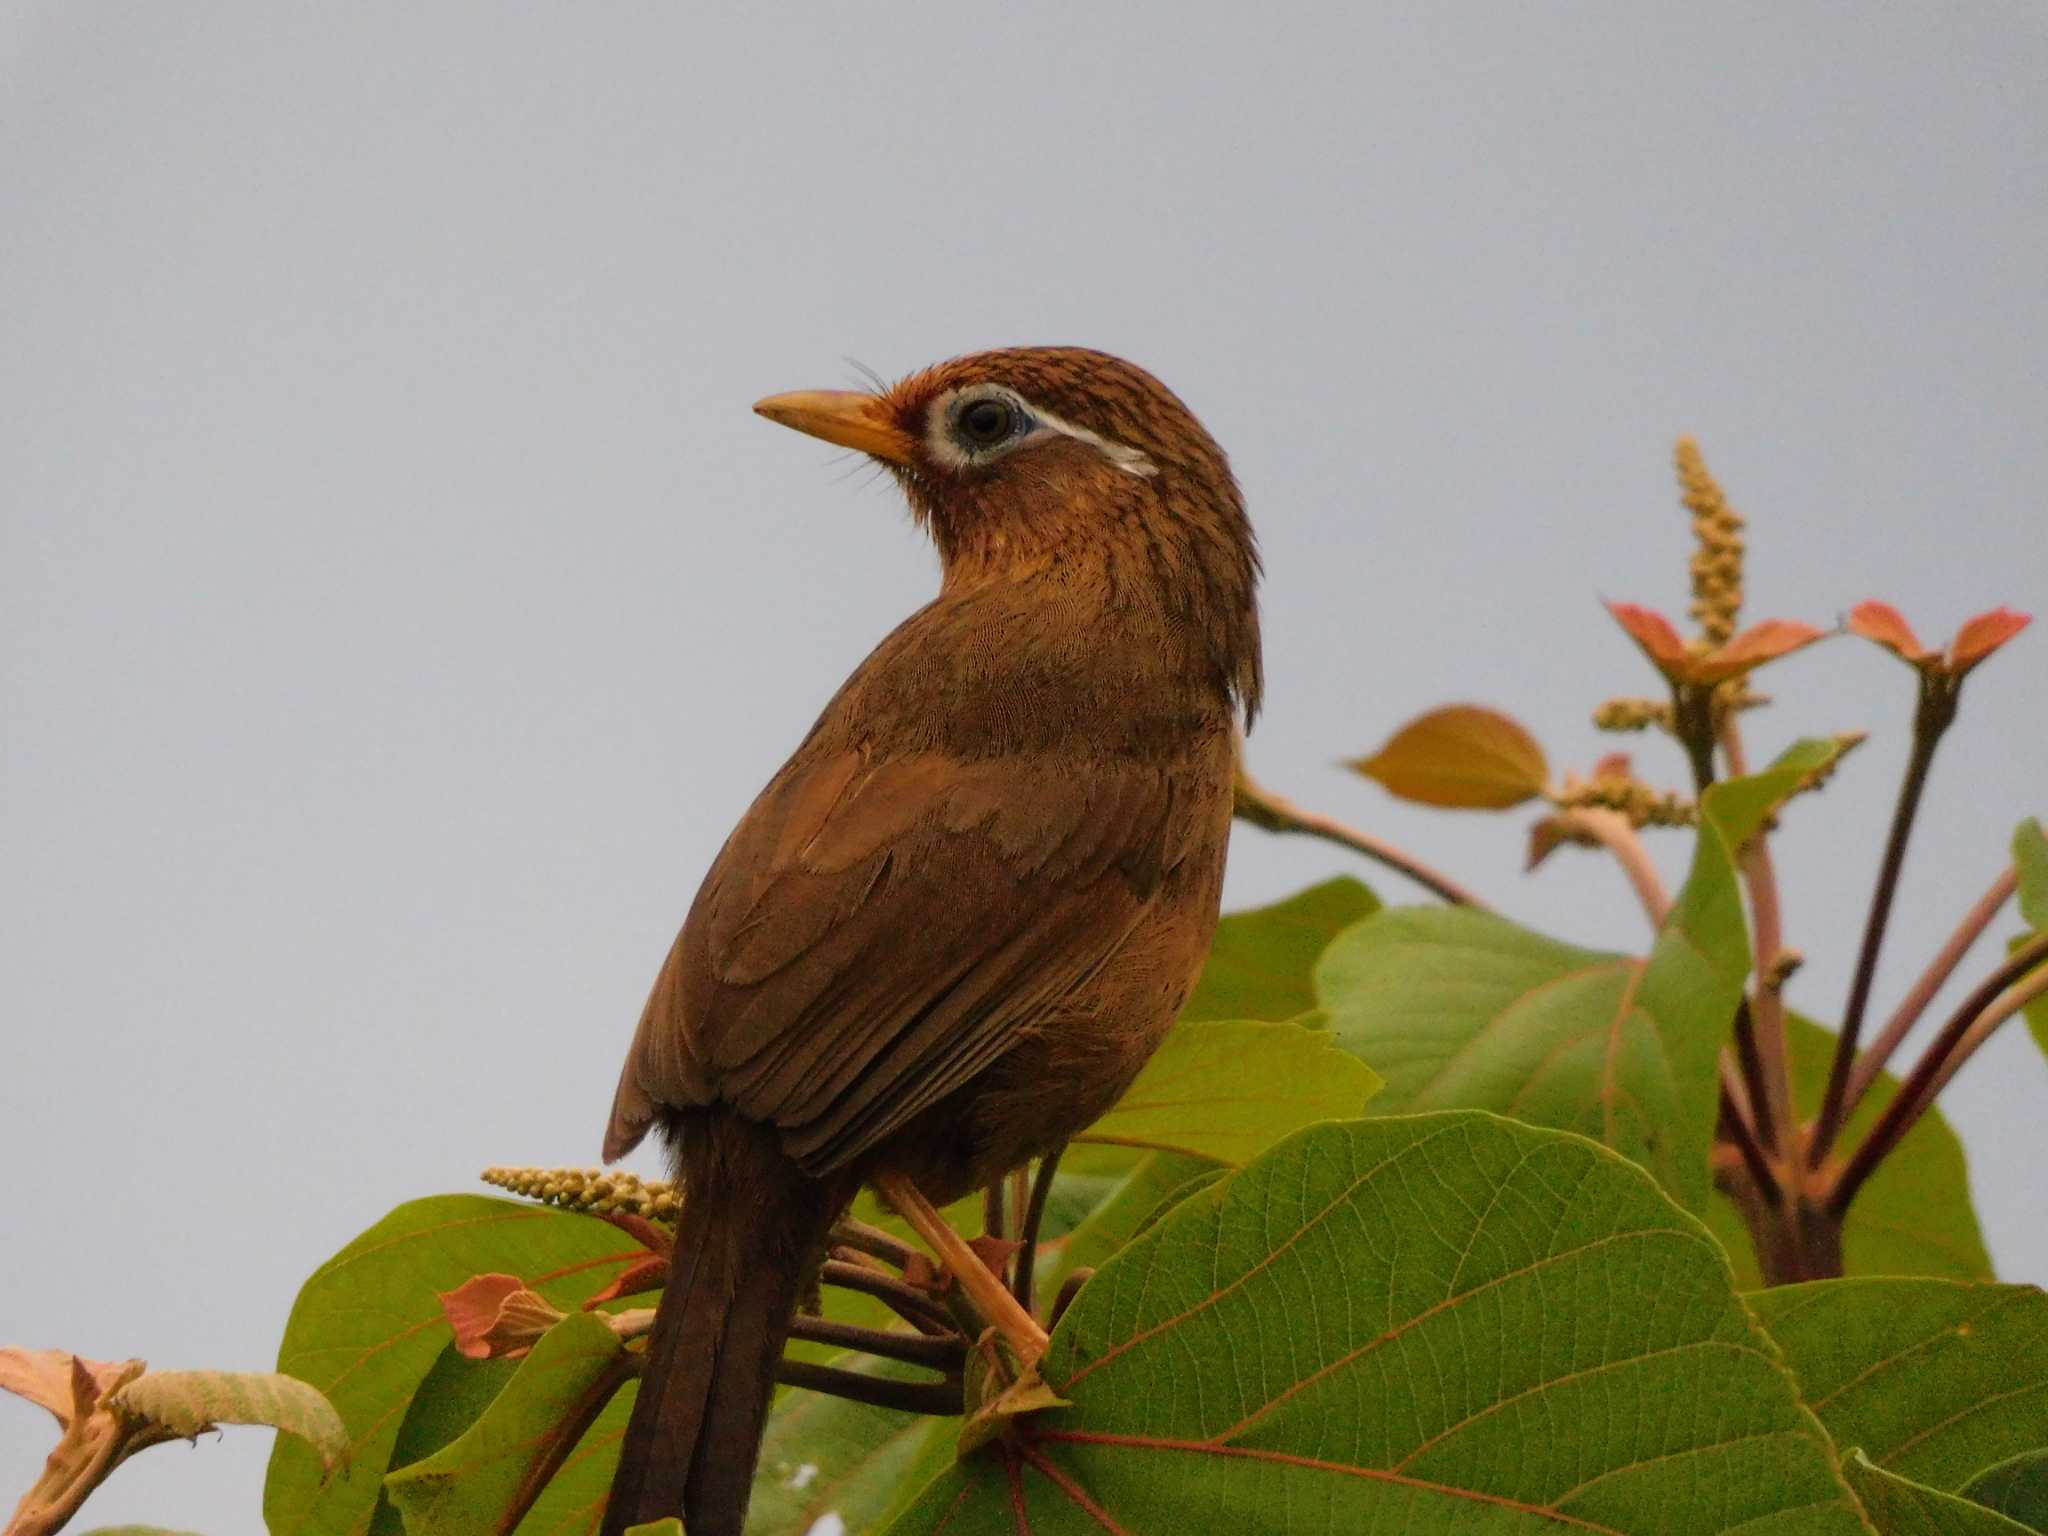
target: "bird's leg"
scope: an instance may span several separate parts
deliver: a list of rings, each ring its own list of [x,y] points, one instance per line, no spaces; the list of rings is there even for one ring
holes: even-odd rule
[[[1012,1289],[1020,1305],[1028,1313],[1034,1313],[1034,1287],[1040,1229],[1052,1185],[1065,1147],[1063,1143],[1041,1159],[1031,1183],[1028,1201],[1024,1206],[1019,1233],[1020,1246]]]
[[[999,1279],[908,1178],[896,1173],[877,1176],[875,1186],[927,1243],[988,1322],[1001,1334],[1024,1367],[1034,1366],[1046,1347],[1048,1336]]]

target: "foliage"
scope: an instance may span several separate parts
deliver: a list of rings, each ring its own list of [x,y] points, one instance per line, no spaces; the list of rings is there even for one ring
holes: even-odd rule
[[[1240,768],[1237,812],[1252,827],[1336,843],[1416,881],[1442,904],[1394,907],[1348,876],[1224,920],[1180,1022],[1119,1103],[1059,1155],[945,1211],[1051,1332],[1035,1370],[983,1347],[985,1315],[935,1270],[899,1219],[864,1194],[832,1234],[814,1309],[796,1319],[758,1468],[749,1531],[796,1536],[835,1518],[847,1532],[1361,1531],[1875,1533],[2048,1531],[2048,1294],[1993,1281],[1960,1145],[1934,1101],[1993,1030],[2025,1015],[2048,1049],[2048,837],[2022,821],[2005,864],[1881,1025],[1866,1031],[1892,900],[1935,751],[1957,719],[1964,680],[2027,622],[1996,608],[1933,649],[1885,604],[1859,604],[1845,626],[1907,665],[1917,701],[1912,749],[1842,1007],[1825,1026],[1789,1008],[1798,960],[1779,901],[1772,838],[1840,768],[1856,733],[1810,735],[1751,772],[1741,730],[1758,670],[1822,642],[1823,630],[1787,619],[1741,625],[1745,526],[1688,440],[1676,464],[1695,535],[1690,636],[1648,607],[1608,605],[1665,690],[1601,704],[1596,724],[1669,737],[1691,782],[1660,786],[1619,753],[1562,773],[1527,726],[1475,703],[1430,710],[1350,765],[1392,794],[1457,811],[1541,804],[1528,836],[1532,870],[1569,847],[1610,857],[1642,904],[1648,931],[1590,949],[1518,924],[1421,859],[1267,790]],[[62,1439],[8,1532],[54,1532],[128,1453],[223,1422],[278,1425],[263,1516],[280,1536],[594,1533],[600,1522],[682,1190],[594,1170],[491,1169],[513,1199],[449,1194],[400,1205],[308,1278],[287,1323],[276,1374],[157,1373],[50,1352],[0,1351],[0,1382],[52,1411]],[[2016,902],[2023,926],[1909,1067],[1891,1071],[1907,1036],[2002,911]],[[1684,841],[1684,880],[1668,891],[1649,837]]]

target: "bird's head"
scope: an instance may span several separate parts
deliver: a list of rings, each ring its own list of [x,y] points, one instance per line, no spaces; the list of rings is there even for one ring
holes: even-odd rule
[[[1260,564],[1242,497],[1222,451],[1184,404],[1147,372],[1114,356],[1082,348],[1030,347],[987,351],[935,365],[878,392],[803,391],[764,398],[754,410],[779,423],[870,456],[893,472],[939,549],[949,585],[1050,571],[1069,565],[1101,569],[1133,601],[1159,606],[1168,622],[1196,633],[1248,716],[1257,709],[1261,684],[1255,589]]]

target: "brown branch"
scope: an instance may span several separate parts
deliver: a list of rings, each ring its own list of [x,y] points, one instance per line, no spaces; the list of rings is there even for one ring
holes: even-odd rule
[[[829,1259],[821,1267],[819,1277],[822,1283],[874,1297],[884,1302],[901,1317],[929,1335],[953,1332],[949,1314],[926,1295],[908,1284],[878,1269]]]
[[[1857,1054],[1859,1036],[1907,846],[1937,746],[1955,717],[1957,693],[1951,678],[1923,672],[1910,752],[1877,878],[1821,1108],[1808,1145],[1808,1167],[1819,1168],[1831,1150],[1844,1121],[1849,1075]]]
[[[1737,1075],[1733,1064],[1724,1052],[1720,1061],[1722,1095],[1720,1102],[1720,1125],[1728,1141],[1737,1148],[1759,1193],[1773,1206],[1782,1203],[1783,1191],[1749,1114],[1747,1091]]]
[[[915,1249],[882,1229],[849,1217],[843,1217],[828,1234],[830,1242],[883,1260],[900,1270],[918,1256]]]
[[[950,1334],[940,1337],[880,1330],[800,1314],[791,1321],[790,1338],[835,1346],[909,1364],[921,1365],[943,1370],[957,1368],[964,1362],[966,1343],[959,1335]]]
[[[1903,1000],[1869,1048],[1856,1060],[1846,1091],[1845,1121],[1853,1113],[1927,1007],[2017,888],[2017,868],[2009,865],[1972,907]]]
[[[1749,997],[1745,994],[1738,999],[1733,1024],[1736,1059],[1749,1102],[1751,1124],[1765,1146],[1784,1146],[1782,1123],[1773,1113],[1768,1086],[1769,1079],[1758,1041]]]
[[[1254,782],[1239,762],[1235,816],[1274,833],[1308,835],[1348,848],[1414,880],[1448,903],[1487,910],[1487,904],[1469,890],[1394,845],[1315,811],[1310,811]]]
[[[958,1377],[936,1382],[906,1382],[868,1375],[840,1368],[785,1358],[776,1365],[776,1381],[875,1406],[935,1416],[958,1416],[964,1412],[964,1388]]]
[[[2039,992],[2038,982],[2048,969],[2029,975],[2048,958],[2048,933],[2039,933],[2020,946],[1970,994],[1953,1014],[1833,1184],[1828,1206],[1838,1213],[1844,1212],[1863,1184],[1924,1114],[1961,1062],[1950,1060],[1960,1054],[1964,1060],[1990,1032]],[[1987,1030],[1973,1032],[1977,1023],[1997,1015]],[[1971,1041],[1967,1052],[1962,1049],[1966,1039]],[[2015,986],[2024,977],[2026,986]]]

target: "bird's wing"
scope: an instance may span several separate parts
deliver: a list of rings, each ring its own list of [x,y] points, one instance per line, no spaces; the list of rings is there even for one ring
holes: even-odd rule
[[[986,1067],[1089,978],[1121,944],[1165,875],[1209,832],[1182,770],[1143,761],[1097,761],[1078,773],[1070,759],[1008,757],[975,762],[931,753],[876,762],[851,752],[791,764],[765,790],[720,853],[654,987],[622,1075],[605,1152],[612,1158],[636,1143],[661,1110],[725,1102],[782,1130],[787,1149],[815,1174],[840,1166]]]

